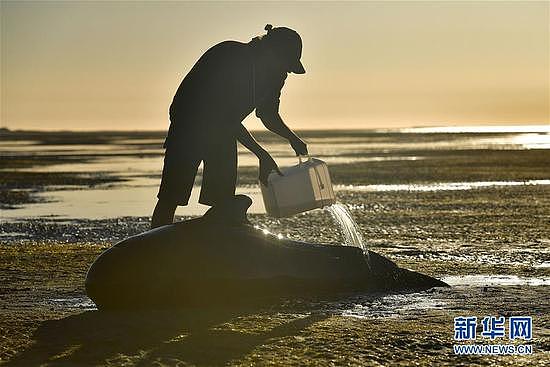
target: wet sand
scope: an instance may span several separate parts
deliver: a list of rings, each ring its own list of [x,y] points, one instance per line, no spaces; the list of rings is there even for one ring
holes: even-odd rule
[[[411,135],[362,133],[311,133],[310,140],[336,138],[356,143],[377,141],[390,151],[381,154],[374,145],[356,152],[361,157],[399,156],[422,157],[416,160],[379,160],[330,165],[335,183],[349,189],[338,190],[338,199],[352,211],[370,248],[385,255],[402,266],[446,280],[453,286],[449,289],[434,289],[419,293],[335,295],[333,299],[283,300],[280,304],[243,308],[214,305],[210,308],[173,311],[111,313],[99,312],[84,294],[83,281],[88,266],[101,251],[117,241],[147,229],[149,218],[136,216],[97,219],[36,217],[2,220],[0,224],[0,360],[8,365],[251,365],[472,365],[548,365],[550,359],[550,184],[491,185],[462,189],[411,191],[400,189],[384,191],[363,184],[425,185],[458,182],[549,180],[549,149],[521,149],[514,145],[488,149],[428,148],[444,141],[465,140],[462,134],[414,136],[419,144],[389,150],[388,144],[411,141]],[[533,356],[481,356],[459,357],[453,354],[453,316],[533,316]],[[22,191],[41,192],[60,189],[57,185],[71,185],[90,190],[90,185],[124,185],[128,178],[111,172],[92,173],[90,177],[114,180],[106,182],[70,181],[71,175],[81,178],[81,172],[34,172],[43,178],[24,176],[32,167],[54,165],[52,157],[24,153],[2,161],[2,168],[11,171],[11,178],[1,184],[4,192]],[[340,243],[340,234],[327,213],[321,210],[278,221],[257,213],[250,216],[252,222],[275,233],[311,242]],[[90,133],[88,137],[69,135],[51,136],[41,143],[91,145],[100,138]],[[151,153],[141,146],[148,136],[138,135],[141,154],[160,154],[157,135],[150,144]],[[27,205],[28,201],[6,194],[2,209]],[[255,183],[253,167],[242,167],[241,184]],[[85,153],[82,158],[78,163],[94,162],[98,153]],[[128,145],[134,139],[130,133],[125,135]],[[136,154],[121,151],[108,154]],[[354,153],[346,151],[346,159]]]

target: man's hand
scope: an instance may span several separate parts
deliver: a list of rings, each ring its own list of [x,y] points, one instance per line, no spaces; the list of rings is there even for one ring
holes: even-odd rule
[[[260,165],[259,170],[259,180],[264,186],[268,186],[268,179],[267,181],[269,175],[272,171],[276,171],[279,175],[283,175],[276,163],[273,159],[269,153],[265,152],[259,156],[259,161]]]

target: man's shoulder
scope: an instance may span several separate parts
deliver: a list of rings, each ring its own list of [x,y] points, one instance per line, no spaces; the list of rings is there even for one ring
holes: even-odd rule
[[[245,54],[249,49],[249,45],[250,44],[232,40],[226,40],[215,45],[210,48],[205,54],[212,55],[212,56],[216,55],[235,54]]]
[[[213,47],[217,47],[236,48],[243,48],[248,47],[249,44],[247,43],[242,42],[234,40],[225,40],[227,41],[223,41],[213,46]]]

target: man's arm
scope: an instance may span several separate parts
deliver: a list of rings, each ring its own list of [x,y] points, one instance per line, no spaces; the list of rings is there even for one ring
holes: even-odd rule
[[[261,158],[267,154],[268,154],[257,142],[247,129],[240,123],[239,129],[237,138],[240,143],[253,153],[259,158]]]
[[[277,111],[271,111],[270,113],[258,111],[258,116],[266,128],[276,134],[290,141],[298,138],[288,127],[284,122],[281,117]]]
[[[282,174],[276,163],[268,152],[261,147],[254,138],[245,127],[241,123],[238,130],[237,140],[244,146],[252,152],[258,157],[260,163],[259,174],[259,178],[263,185],[268,186],[267,178],[272,171],[276,171],[278,174],[282,175]]]
[[[284,138],[288,140],[290,144],[296,153],[296,155],[308,155],[307,146],[284,122],[278,111],[274,111],[264,112],[260,110],[257,110],[257,115],[261,120],[264,125],[267,129]]]
[[[293,132],[288,127],[284,122],[279,113],[279,108],[281,92],[288,73],[282,73],[277,81],[273,82],[273,86],[271,92],[269,92],[265,98],[256,105],[256,116],[261,119],[262,122],[267,129],[284,138],[287,139],[297,155],[307,155],[307,145]]]

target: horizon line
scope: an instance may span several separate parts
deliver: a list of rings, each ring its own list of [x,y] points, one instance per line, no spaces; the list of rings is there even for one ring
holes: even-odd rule
[[[475,133],[507,133],[522,132],[526,133],[530,132],[535,133],[550,133],[550,124],[546,123],[514,124],[504,124],[499,124],[459,125],[420,125],[407,127],[371,128],[356,128],[352,127],[346,128],[304,128],[292,129],[297,132],[318,132],[322,131],[347,132],[380,132],[417,133],[466,133],[470,132]],[[64,129],[14,129],[6,127],[0,127],[0,133],[86,133],[167,133],[168,129],[117,129],[113,130],[105,129],[78,129],[74,130]],[[249,131],[254,132],[270,132],[269,130],[260,128],[250,128]]]

